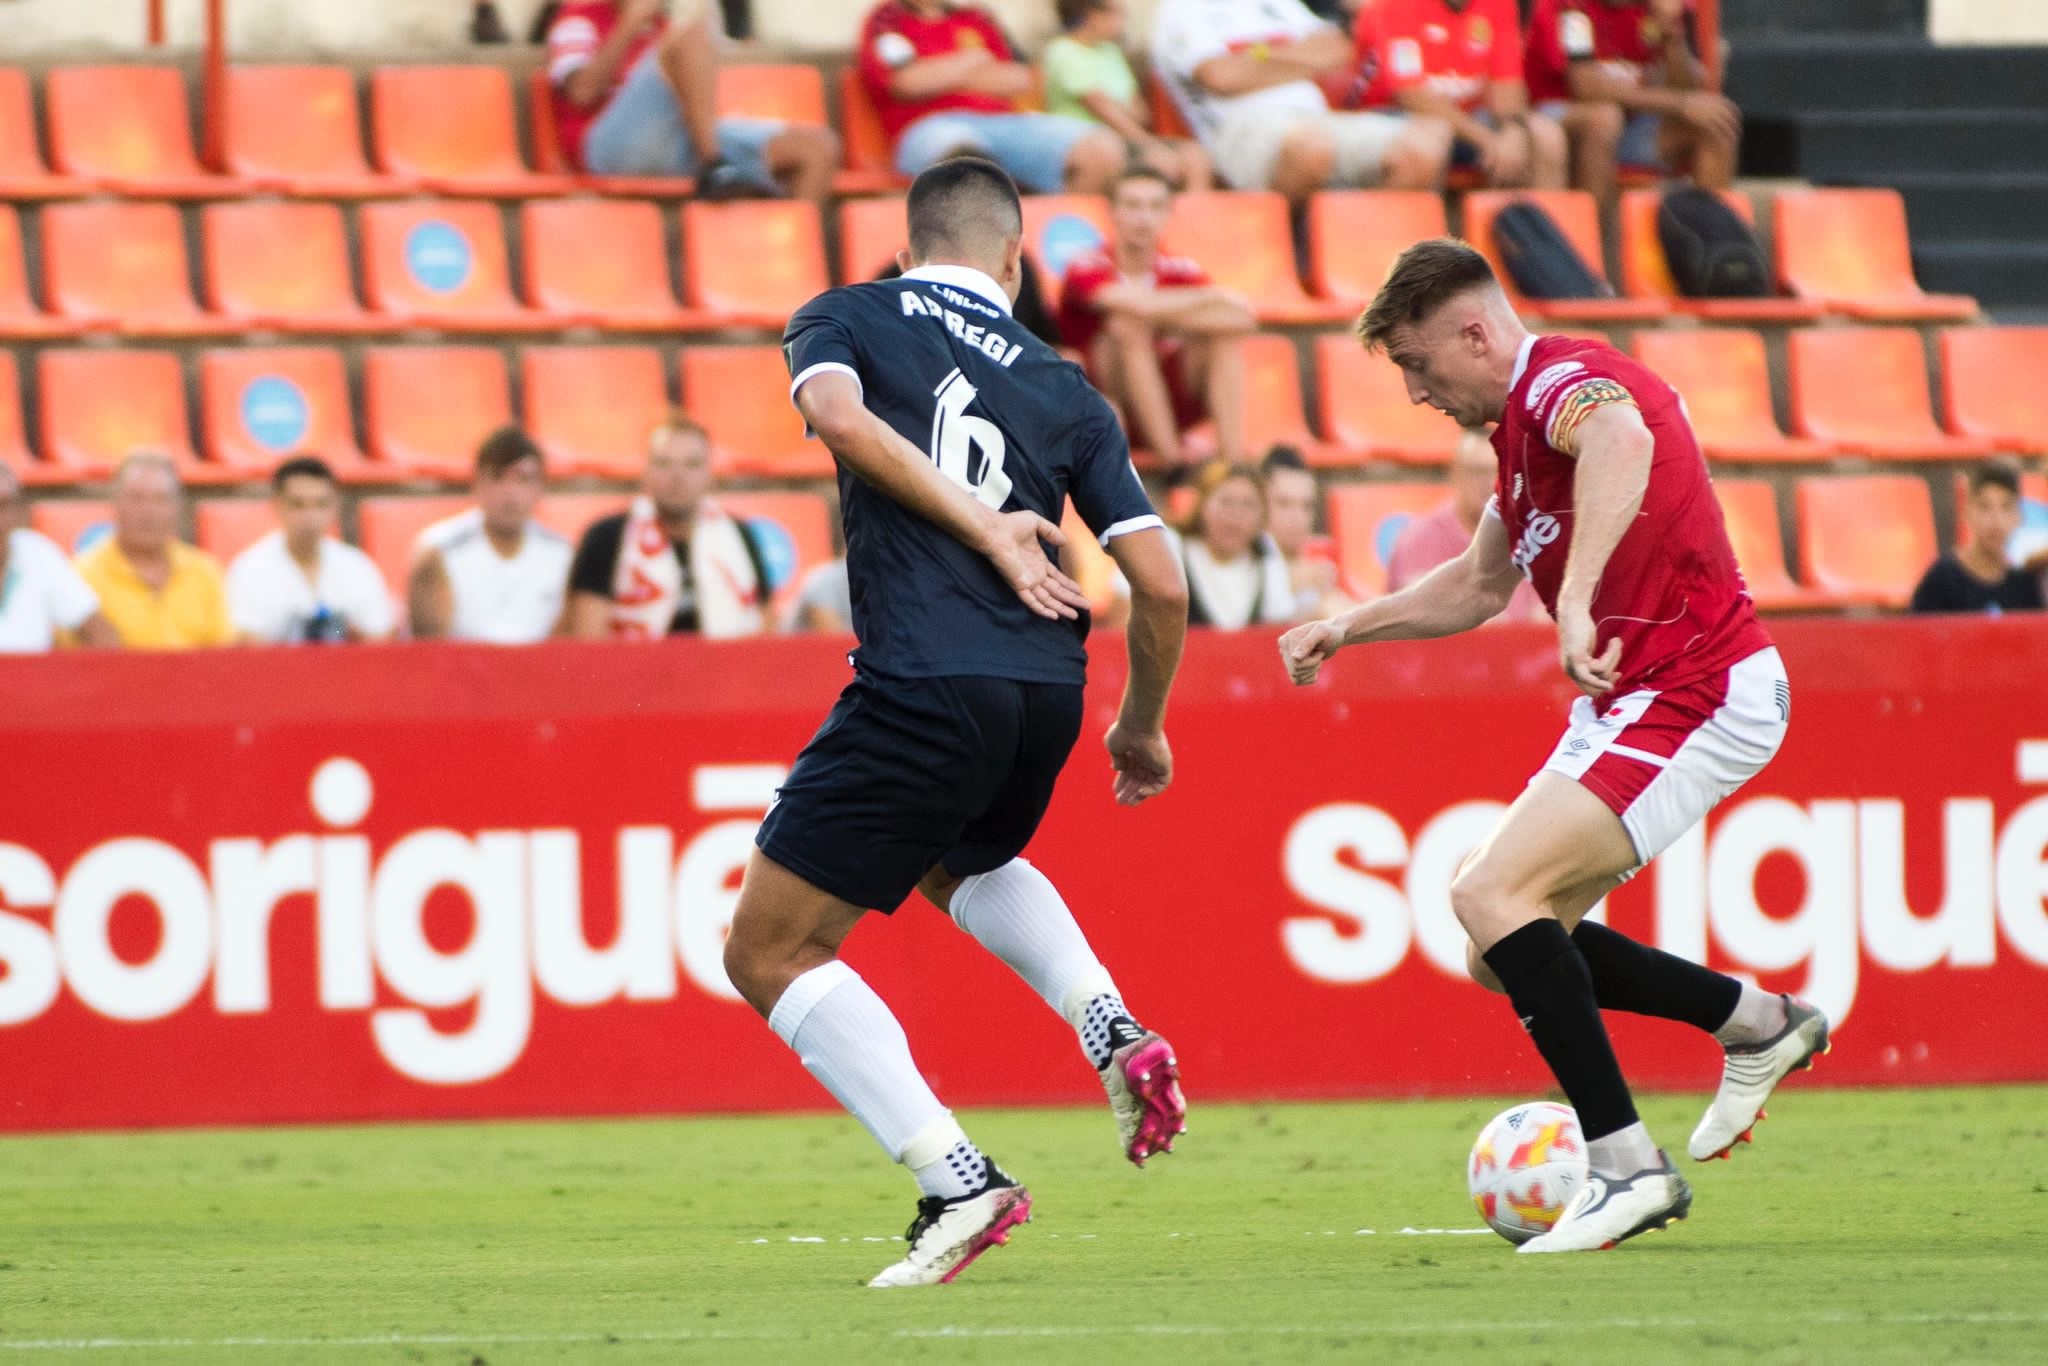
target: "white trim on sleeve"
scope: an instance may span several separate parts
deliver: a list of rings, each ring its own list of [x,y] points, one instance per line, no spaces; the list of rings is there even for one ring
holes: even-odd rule
[[[793,379],[789,391],[790,399],[793,405],[798,392],[804,384],[821,373],[828,372],[842,373],[852,378],[864,399],[864,386],[858,373],[850,366],[842,362],[834,361],[820,361],[806,368]]]
[[[1155,513],[1150,513],[1125,520],[1113,524],[1101,533],[1099,538],[1100,544],[1106,548],[1113,539],[1128,534],[1145,529],[1164,528],[1164,523],[1161,517]]]

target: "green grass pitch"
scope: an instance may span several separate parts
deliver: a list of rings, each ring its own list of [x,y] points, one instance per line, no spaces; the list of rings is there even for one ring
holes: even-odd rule
[[[1494,1235],[1407,1232],[1478,1226],[1463,1189],[1462,1159],[1495,1101],[1204,1106],[1195,1079],[1193,1123],[1179,1153],[1136,1172],[1120,1161],[1104,1110],[975,1112],[962,1116],[982,1145],[1035,1190],[1037,1218],[948,1288],[873,1293],[860,1283],[899,1254],[915,1191],[848,1118],[827,1116],[226,1131],[0,1139],[0,1362],[726,1362],[1111,1361],[1890,1362],[2041,1361],[2048,1322],[2048,1088],[1782,1093],[1756,1144],[1728,1163],[1686,1164],[1698,1198],[1690,1221],[1605,1254],[1520,1259]],[[1698,1098],[1650,1099],[1644,1115],[1665,1143],[1683,1144]]]

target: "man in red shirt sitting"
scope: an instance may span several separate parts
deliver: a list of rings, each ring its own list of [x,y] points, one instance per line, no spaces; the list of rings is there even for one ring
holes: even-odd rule
[[[1454,135],[1452,166],[1476,166],[1490,186],[1553,188],[1565,185],[1567,150],[1563,128],[1551,118],[1530,112],[1516,0],[1378,0],[1360,10],[1355,27],[1357,64],[1347,105],[1447,123]]]
[[[1255,317],[1245,300],[1214,286],[1196,261],[1161,254],[1160,237],[1172,213],[1172,188],[1160,171],[1142,165],[1124,171],[1111,198],[1112,241],[1073,259],[1065,275],[1060,306],[1060,330],[1067,343],[1083,353],[1091,380],[1118,409],[1144,446],[1178,472],[1190,461],[1182,439],[1183,430],[1206,417],[1214,422],[1218,457],[1234,464],[1244,461],[1245,367],[1237,339],[1255,330]]]
[[[863,27],[858,58],[861,78],[894,148],[896,170],[910,177],[949,157],[969,152],[996,161],[1027,192],[1103,192],[1126,162],[1125,144],[1112,130],[1082,118],[1019,110],[1016,102],[1032,93],[1034,77],[991,16],[977,7],[952,5],[942,0],[888,0],[869,12]]]
[[[1673,170],[1689,165],[1692,178],[1703,188],[1721,190],[1733,181],[1740,138],[1741,113],[1729,99],[1706,88],[1704,69],[1688,41],[1690,0],[1536,0],[1527,40],[1526,80],[1537,109],[1560,119],[1573,144],[1573,185],[1593,192],[1605,207],[1615,202],[1619,165]]]
[[[840,149],[831,129],[750,118],[717,118],[715,104],[718,61],[706,0],[571,0],[561,5],[547,31],[547,57],[555,126],[569,164],[603,176],[694,176],[704,198],[727,198],[780,192],[820,202],[829,194]]]

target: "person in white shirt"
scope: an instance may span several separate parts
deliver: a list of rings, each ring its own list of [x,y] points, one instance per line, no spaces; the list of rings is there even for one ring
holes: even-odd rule
[[[367,555],[331,535],[339,512],[339,491],[331,467],[316,457],[298,457],[282,463],[273,474],[273,507],[281,527],[245,549],[231,564],[225,579],[230,615],[238,634],[247,643],[283,644],[310,641],[378,641],[390,638],[395,626],[393,607],[381,574]]]
[[[10,467],[0,463],[0,653],[41,653],[53,648],[59,632],[68,632],[85,645],[108,648],[120,644],[117,633],[101,614],[97,595],[78,573],[62,550],[45,536],[18,525],[26,506],[18,478]]]
[[[572,549],[567,539],[532,518],[545,484],[543,456],[537,445],[522,432],[508,426],[488,436],[478,451],[473,488],[478,507],[428,526],[417,539],[408,590],[408,606],[413,636],[510,644],[537,642],[555,633],[562,616]]]
[[[1347,73],[1355,59],[1350,39],[1295,0],[1163,0],[1153,17],[1151,61],[1223,177],[1238,189],[1271,188],[1298,204],[1324,186],[1434,189],[1440,185],[1450,157],[1453,131],[1444,119],[1333,111],[1319,79]]]

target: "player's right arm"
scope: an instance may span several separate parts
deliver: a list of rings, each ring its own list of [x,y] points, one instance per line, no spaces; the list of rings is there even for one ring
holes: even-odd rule
[[[1163,529],[1156,526],[1115,536],[1107,549],[1130,585],[1129,616],[1125,631],[1130,670],[1118,718],[1104,738],[1116,772],[1114,791],[1120,805],[1135,805],[1164,791],[1172,779],[1172,756],[1163,728],[1167,701],[1183,650],[1188,622],[1188,591],[1182,566]]]
[[[1511,560],[1507,533],[1499,516],[1489,507],[1464,553],[1431,571],[1409,587],[1332,617],[1298,626],[1280,637],[1282,661],[1296,685],[1313,682],[1324,662],[1345,646],[1382,641],[1441,637],[1476,628],[1504,610],[1522,576]]]

